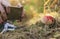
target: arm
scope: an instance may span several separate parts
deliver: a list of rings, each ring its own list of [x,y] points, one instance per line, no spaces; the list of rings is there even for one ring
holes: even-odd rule
[[[0,4],[0,14],[4,21],[5,20],[7,19],[7,17],[4,7],[3,8],[2,4]]]
[[[0,24],[2,24],[3,20],[1,16],[0,17]]]
[[[10,8],[9,7],[11,6],[8,0],[2,0],[1,3],[6,9],[6,12],[9,13],[10,12]]]

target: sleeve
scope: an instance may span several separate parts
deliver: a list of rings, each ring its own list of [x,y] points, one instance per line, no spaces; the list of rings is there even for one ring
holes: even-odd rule
[[[9,2],[7,1],[9,0],[2,0],[2,4],[7,7],[10,6],[11,6]]]
[[[0,4],[1,2],[1,0],[0,0]]]

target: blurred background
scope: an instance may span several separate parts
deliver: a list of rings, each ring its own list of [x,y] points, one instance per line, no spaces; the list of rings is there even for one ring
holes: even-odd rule
[[[22,20],[22,22],[17,21],[19,22],[14,21],[14,25],[18,26],[19,28],[12,32],[12,31],[6,33],[2,35],[2,37],[5,37],[2,39],[60,39],[60,4],[60,0],[19,0],[19,2],[23,5],[25,16]],[[48,27],[53,25],[54,27],[55,28],[47,28],[44,26],[46,25],[41,22],[41,18],[46,15],[47,14],[48,14],[54,17],[57,22],[53,21],[56,23],[48,26],[46,27]],[[59,27],[55,27],[57,26],[59,26]],[[13,3],[14,3],[14,2],[13,1]],[[0,36],[0,37],[1,37],[1,36]]]

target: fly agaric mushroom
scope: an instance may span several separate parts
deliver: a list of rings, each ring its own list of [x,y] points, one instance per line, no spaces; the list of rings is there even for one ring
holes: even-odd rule
[[[50,25],[51,24],[54,22],[54,18],[51,16],[47,15],[43,17],[42,17],[41,21],[42,23]]]

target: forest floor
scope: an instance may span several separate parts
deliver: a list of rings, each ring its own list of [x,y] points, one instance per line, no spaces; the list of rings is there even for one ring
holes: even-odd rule
[[[0,35],[0,39],[60,39],[60,23],[57,23],[53,26],[57,26],[54,28],[47,28],[47,29],[43,26],[46,26],[40,22],[41,17],[45,15],[43,14],[39,14],[41,15],[37,15],[31,19],[29,20],[25,19],[24,18],[22,22],[16,22],[13,24],[18,25],[16,26],[20,28],[18,28],[14,31],[10,31],[3,33],[5,34]],[[59,14],[54,14],[55,12],[52,14],[50,15],[53,15],[54,17]],[[59,15],[58,17],[60,17]],[[59,21],[60,21],[60,20],[59,19]],[[56,25],[57,24],[59,25]]]

